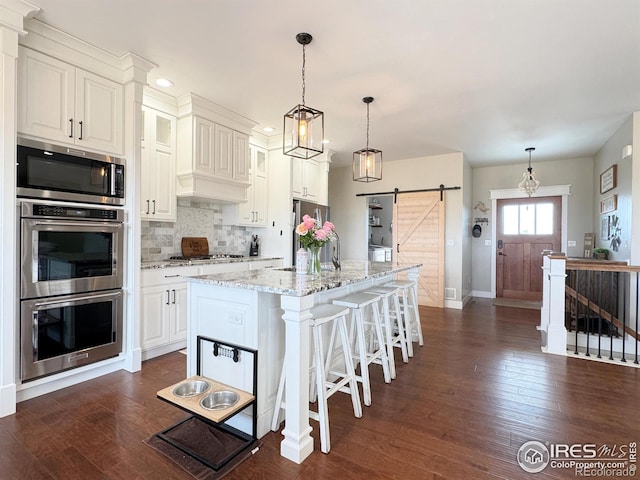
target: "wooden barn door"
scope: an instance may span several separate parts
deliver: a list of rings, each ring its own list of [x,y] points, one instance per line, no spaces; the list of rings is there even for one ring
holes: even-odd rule
[[[395,263],[421,263],[418,293],[418,304],[426,306],[444,308],[444,256],[445,202],[440,200],[440,192],[421,192],[401,194],[397,195],[397,201],[394,205],[393,222],[393,233],[395,250],[393,254]]]
[[[496,241],[496,297],[525,300],[542,300],[542,250],[560,251],[561,238],[561,197],[541,197],[497,200]]]

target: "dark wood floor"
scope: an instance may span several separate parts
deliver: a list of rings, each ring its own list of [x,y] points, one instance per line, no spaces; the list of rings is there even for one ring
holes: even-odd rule
[[[231,479],[322,479],[326,478],[407,479],[525,479],[533,476],[522,471],[515,461],[517,449],[527,440],[557,443],[621,444],[640,440],[640,389],[637,369],[542,354],[539,348],[538,311],[492,306],[488,300],[476,300],[463,311],[421,309],[426,344],[407,365],[399,363],[398,378],[386,386],[377,367],[373,375],[373,406],[366,408],[362,419],[353,418],[347,395],[336,395],[330,399],[332,452],[326,455],[316,450],[301,466],[279,457],[280,433],[268,433],[259,452],[225,477]],[[119,372],[19,404],[16,415],[0,419],[0,479],[187,479],[192,478],[143,443],[143,439],[185,417],[184,413],[155,398],[156,391],[185,377],[185,356],[175,353],[143,363],[142,371],[135,374]],[[547,469],[536,478],[575,478],[574,471]]]

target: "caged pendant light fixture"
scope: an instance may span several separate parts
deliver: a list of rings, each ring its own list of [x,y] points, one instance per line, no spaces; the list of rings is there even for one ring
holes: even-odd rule
[[[382,151],[377,149],[369,148],[369,107],[375,98],[372,97],[365,97],[361,100],[366,104],[367,112],[366,139],[366,148],[353,152],[353,162],[352,166],[353,172],[353,181],[370,182],[382,179]]]
[[[323,138],[324,140],[324,116],[323,112],[305,105],[305,80],[306,46],[312,42],[312,36],[308,33],[298,33],[296,37],[297,42],[302,45],[302,103],[296,106],[284,115],[283,144],[283,153],[288,156],[305,159],[312,158],[323,153],[324,149]]]
[[[519,189],[530,197],[539,188],[540,182],[536,179],[535,174],[531,166],[531,152],[536,149],[533,147],[529,147],[524,150],[529,153],[529,161],[527,170],[523,173],[523,177],[522,181],[518,185]]]

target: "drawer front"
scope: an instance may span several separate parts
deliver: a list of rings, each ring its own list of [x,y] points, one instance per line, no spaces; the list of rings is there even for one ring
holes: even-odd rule
[[[189,276],[200,275],[200,270],[198,266],[189,266],[187,267],[172,267],[157,269],[146,269],[141,271],[141,286],[160,285],[166,285],[184,281],[184,277]]]

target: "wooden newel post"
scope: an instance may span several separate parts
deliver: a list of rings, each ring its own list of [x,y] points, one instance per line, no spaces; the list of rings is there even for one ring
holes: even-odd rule
[[[552,254],[544,258],[549,261],[548,280],[548,306],[549,312],[547,330],[547,341],[546,349],[547,353],[566,355],[567,339],[567,332],[565,326],[565,289],[566,267],[566,257]]]

